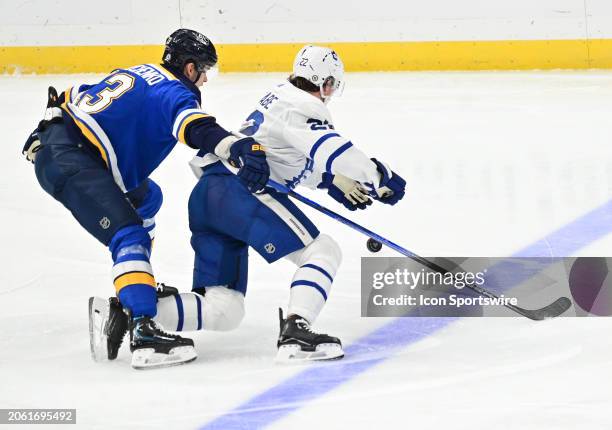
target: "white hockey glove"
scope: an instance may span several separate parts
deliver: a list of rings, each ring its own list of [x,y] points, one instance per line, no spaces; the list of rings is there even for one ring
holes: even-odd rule
[[[322,176],[322,181],[317,187],[321,189],[327,189],[328,194],[337,201],[343,204],[348,209],[352,211],[359,209],[366,209],[372,202],[366,189],[359,183],[351,179],[341,175],[332,175],[324,172]]]

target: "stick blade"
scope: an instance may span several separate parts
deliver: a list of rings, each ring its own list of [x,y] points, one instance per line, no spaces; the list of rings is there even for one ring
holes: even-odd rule
[[[561,315],[571,307],[572,303],[570,299],[566,297],[560,297],[554,302],[543,308],[534,310],[530,310],[519,308],[519,313],[526,317],[536,321],[540,321],[543,320],[557,317]]]

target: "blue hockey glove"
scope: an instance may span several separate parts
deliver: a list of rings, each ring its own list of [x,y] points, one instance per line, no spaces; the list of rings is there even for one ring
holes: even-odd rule
[[[381,179],[379,187],[371,190],[369,194],[375,199],[383,203],[393,205],[403,198],[405,191],[406,181],[390,169],[386,164],[379,161],[374,158],[370,159],[376,164],[378,172],[381,173]]]
[[[239,169],[237,174],[251,192],[256,193],[264,189],[270,176],[270,170],[263,147],[250,137],[245,137],[234,142],[230,148],[230,155],[228,160],[231,165]]]
[[[328,194],[337,201],[343,204],[349,210],[354,211],[357,209],[366,209],[372,202],[365,189],[357,182],[341,175],[334,175],[323,172],[322,181],[317,187],[321,189],[327,189]]]

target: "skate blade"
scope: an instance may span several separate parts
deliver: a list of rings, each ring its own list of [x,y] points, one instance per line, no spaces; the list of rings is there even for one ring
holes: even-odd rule
[[[109,305],[108,300],[98,297],[89,297],[89,331],[91,356],[94,362],[100,362],[104,361],[108,358],[107,343],[107,336],[105,332],[105,326],[108,320],[109,314]]]
[[[303,351],[299,345],[284,345],[279,347],[275,362],[284,364],[291,363],[296,363],[310,361],[318,361],[340,359],[345,355],[341,346],[341,345],[335,343],[319,344],[315,351]]]
[[[134,369],[143,370],[153,369],[174,366],[184,364],[193,361],[198,357],[193,346],[174,347],[168,354],[160,353],[156,353],[153,348],[145,348],[136,350],[133,352],[131,365]]]

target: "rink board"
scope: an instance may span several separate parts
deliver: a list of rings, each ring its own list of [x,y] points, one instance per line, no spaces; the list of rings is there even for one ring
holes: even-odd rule
[[[571,40],[526,40],[383,42],[355,42],[317,43],[335,48],[343,59],[347,71],[444,71],[463,70],[468,71],[489,70],[612,69],[612,39]],[[0,73],[32,73],[45,74],[107,72],[117,67],[159,62],[164,48],[159,45],[96,45],[88,46],[0,46]],[[295,54],[305,43],[264,43],[260,44],[218,44],[219,68],[222,72],[289,72]]]

